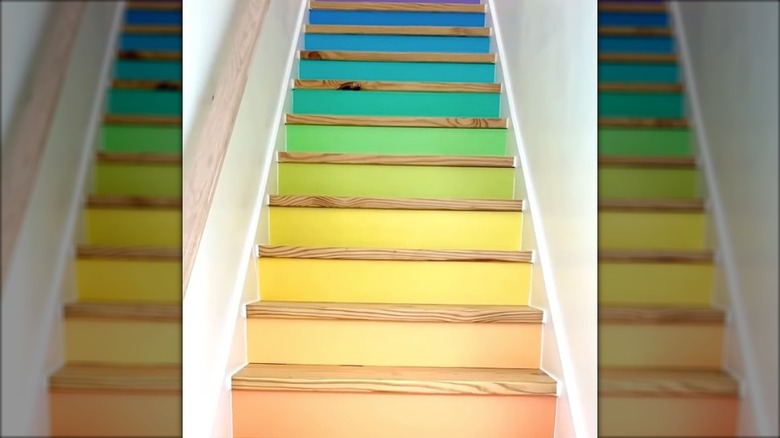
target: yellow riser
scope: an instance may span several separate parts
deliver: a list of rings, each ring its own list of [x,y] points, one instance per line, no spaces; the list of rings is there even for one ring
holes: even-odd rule
[[[713,269],[711,265],[699,264],[617,263],[609,263],[599,262],[599,304],[650,304],[692,307],[708,307],[712,301]]]
[[[180,209],[103,209],[89,208],[85,214],[87,243],[91,245],[120,246],[169,247],[179,247],[182,239],[181,235],[182,217]]]
[[[262,258],[258,261],[260,273],[260,292],[262,299],[277,301],[306,301],[409,304],[528,305],[531,265],[526,263],[498,262],[384,261],[304,259]]]
[[[105,362],[133,364],[181,364],[181,322],[125,321],[67,319],[65,323],[65,337],[66,359],[70,362]]]
[[[599,323],[599,365],[603,367],[669,367],[720,368],[722,361],[723,329],[721,325],[652,325]]]
[[[520,250],[522,217],[521,212],[444,211],[422,210],[358,209],[271,207],[270,212],[270,244],[297,246],[435,249],[512,250]]]
[[[53,436],[105,437],[110,436],[141,436],[156,437],[181,435],[181,411],[182,399],[180,393],[144,393],[80,391],[56,392],[50,393],[51,431]]]
[[[609,211],[599,213],[599,248],[610,249],[639,249],[680,250],[696,250],[705,248],[705,215],[697,213],[620,212]]]
[[[248,360],[252,363],[388,366],[479,367],[502,368],[538,368],[541,354],[541,324],[514,324],[440,323],[275,319],[262,319],[252,318],[247,321]]]
[[[83,301],[134,302],[181,302],[181,261],[149,260],[84,259],[79,259],[76,263],[79,299]]]

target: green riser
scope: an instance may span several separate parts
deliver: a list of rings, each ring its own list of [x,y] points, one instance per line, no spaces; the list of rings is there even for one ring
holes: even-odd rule
[[[103,150],[109,152],[127,152],[150,153],[181,154],[182,132],[181,127],[148,126],[119,125],[103,125]]]
[[[599,167],[598,188],[600,198],[623,198],[652,199],[656,198],[683,199],[695,199],[698,194],[698,171],[690,169],[647,169]]]
[[[163,197],[181,197],[182,173],[180,166],[160,165],[147,165],[104,163],[98,163],[95,167],[93,193],[100,195],[156,196]]]
[[[607,156],[611,155],[620,156],[674,156],[679,157],[692,155],[691,142],[691,132],[687,129],[636,129],[614,128],[599,128],[598,144],[599,155]]]

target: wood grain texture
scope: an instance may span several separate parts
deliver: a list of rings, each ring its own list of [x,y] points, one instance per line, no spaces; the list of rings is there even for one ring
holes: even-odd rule
[[[662,13],[667,12],[666,6],[664,3],[654,4],[650,3],[648,4],[644,4],[640,2],[622,2],[624,3],[599,2],[598,7],[599,12],[619,12],[642,13]]]
[[[527,306],[424,305],[420,304],[383,304],[337,303],[287,302],[262,301],[247,305],[247,318],[254,318],[335,320],[372,321],[415,322],[480,323],[541,323],[543,314],[541,310]]]
[[[423,12],[459,12],[474,13],[485,12],[485,4],[457,4],[435,3],[393,3],[371,2],[342,2],[330,1],[326,2],[316,1],[310,1],[310,9],[329,10],[373,11],[400,11]]]
[[[349,25],[315,25],[307,24],[304,31],[308,33],[327,34],[353,34],[358,35],[362,34],[383,35],[415,35],[438,36],[490,36],[490,28],[482,27],[456,27],[434,26],[371,26]]]
[[[468,118],[438,117],[388,117],[366,116],[337,116],[315,115],[287,114],[286,119],[286,124],[297,125],[301,124],[308,125],[364,126],[405,127],[431,127],[454,128],[497,129],[504,129],[508,126],[506,119]]]
[[[78,247],[77,256],[82,259],[113,259],[136,260],[164,260],[175,261],[181,259],[181,250],[177,248],[152,248],[130,247],[108,247],[83,245]]]
[[[258,257],[323,259],[362,260],[430,261],[486,261],[531,263],[533,254],[529,251],[498,251],[476,250],[421,250],[399,249],[333,248],[322,247],[318,248],[265,245],[258,245]]]
[[[182,123],[180,116],[158,116],[136,115],[123,115],[109,114],[104,117],[104,122],[109,124],[120,125],[173,126],[180,127]]]
[[[182,33],[182,27],[179,25],[124,25],[122,29],[123,33],[133,34],[156,35],[174,35]]]
[[[598,87],[599,91],[628,92],[644,92],[675,93],[679,93],[683,91],[683,85],[678,83],[627,83],[599,83]]]
[[[113,163],[136,164],[182,165],[182,156],[177,154],[130,153],[110,152],[98,152],[97,157],[97,161],[100,163]]]
[[[87,207],[92,208],[110,208],[114,209],[118,208],[127,209],[175,209],[180,210],[182,202],[181,198],[164,198],[131,196],[89,195],[87,202]]]
[[[642,369],[599,369],[599,396],[603,396],[678,397],[724,396],[733,397],[738,396],[739,386],[737,382],[725,372],[719,371],[697,370],[664,370]]]
[[[308,153],[300,152],[278,152],[278,163],[311,163],[348,164],[362,164],[408,166],[433,166],[456,167],[509,168],[514,168],[514,157],[485,156],[481,157],[475,156],[414,155],[387,155],[353,154]]]
[[[668,200],[644,199],[599,199],[599,209],[607,211],[635,211],[678,212],[704,212],[704,202],[701,200],[678,200],[672,199]]]
[[[181,81],[168,81],[146,80],[122,80],[116,79],[112,81],[112,87],[120,89],[130,89],[153,90],[182,90],[182,85]]]
[[[64,2],[56,6],[52,13],[52,20],[39,47],[39,62],[31,72],[30,83],[26,93],[21,94],[13,124],[7,135],[7,144],[3,144],[2,176],[2,278],[6,278],[17,240],[32,192],[64,82],[69,61],[87,4],[83,2]]]
[[[652,263],[697,264],[710,264],[713,260],[713,252],[708,250],[696,251],[673,251],[651,250],[599,250],[599,261],[613,263]]]
[[[651,324],[696,325],[703,324],[708,325],[721,324],[725,321],[725,316],[722,310],[711,308],[683,308],[664,306],[621,306],[599,305],[599,323],[642,324],[642,325]]]
[[[287,207],[338,208],[392,209],[397,210],[440,210],[463,211],[522,211],[524,201],[518,200],[459,200],[437,199],[403,198],[344,197],[312,196],[280,195],[270,195],[269,206]]]
[[[162,11],[182,11],[182,1],[129,1],[127,8],[130,10],[139,10]]]
[[[362,91],[412,91],[435,92],[490,93],[500,93],[502,88],[501,83],[449,83],[427,82],[392,82],[370,81],[352,81],[330,80],[307,80],[296,79],[294,83],[295,89],[330,89],[337,90],[340,86],[346,82],[353,82],[360,85]]]
[[[302,50],[300,53],[300,59],[317,60],[365,61],[408,62],[428,62],[451,63],[473,63],[494,64],[496,61],[496,54],[441,53],[410,53],[376,52],[338,51],[316,51]]]
[[[74,303],[66,304],[64,314],[67,319],[114,320],[147,321],[160,322],[176,322],[181,321],[182,315],[182,309],[180,304],[163,304],[157,303],[153,304],[119,303],[78,302]]]
[[[131,51],[125,50],[119,52],[119,59],[136,60],[148,60],[171,61],[182,61],[182,56],[181,52],[169,51]]]
[[[637,63],[677,63],[678,59],[676,54],[658,54],[636,53],[606,53],[604,54],[599,54],[597,59],[601,62],[614,62]]]
[[[613,118],[599,117],[599,127],[626,127],[649,128],[688,128],[689,124],[687,119],[672,119],[650,118]]]
[[[603,156],[598,159],[599,166],[631,167],[644,168],[671,168],[696,169],[696,161],[694,157],[658,157],[626,156]]]
[[[667,27],[631,27],[609,26],[605,26],[603,27],[599,27],[598,32],[600,36],[660,36],[667,37],[672,35],[671,29]]]
[[[152,366],[138,365],[130,366],[91,364],[80,364],[69,364],[61,368],[51,376],[49,384],[52,391],[60,392],[65,391],[107,391],[114,392],[119,391],[144,392],[155,391],[173,393],[181,393],[181,366]]]
[[[233,390],[254,390],[379,393],[491,395],[555,395],[556,382],[542,371],[535,369],[401,367],[286,365],[249,364],[232,377]]]

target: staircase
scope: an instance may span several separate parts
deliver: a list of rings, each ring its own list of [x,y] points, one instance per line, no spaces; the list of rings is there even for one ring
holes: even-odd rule
[[[276,156],[277,191],[268,198],[269,242],[257,246],[260,300],[246,305],[246,343],[248,364],[231,377],[234,437],[346,438],[351,437],[553,437],[556,409],[556,381],[540,370],[542,311],[529,306],[531,253],[520,249],[523,202],[515,197],[516,160],[507,153],[507,122],[501,111],[501,84],[496,82],[496,59],[486,21],[486,6],[477,0],[411,2],[332,1],[311,1],[292,96],[292,112],[286,115],[286,149]]]
[[[708,245],[706,207],[702,198],[699,175],[684,103],[685,95],[665,2],[655,1],[625,3],[599,2],[599,365],[599,436],[735,436],[739,384],[721,368],[723,352],[724,312],[713,305],[713,251]]]
[[[50,377],[51,432],[53,436],[172,436],[181,434],[181,23],[181,2],[163,1],[128,2],[102,128],[102,143],[93,167],[91,190],[83,210],[83,234],[73,263],[77,286],[77,299],[64,306],[64,345],[66,363]]]

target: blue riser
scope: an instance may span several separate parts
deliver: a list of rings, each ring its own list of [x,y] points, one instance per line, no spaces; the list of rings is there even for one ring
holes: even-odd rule
[[[309,18],[311,24],[353,25],[416,26],[447,26],[470,27],[485,27],[485,13],[418,12],[394,11],[351,11],[329,10],[311,10]]]
[[[121,50],[138,51],[181,51],[182,45],[182,37],[177,35],[164,36],[158,35],[134,35],[124,34],[121,36],[120,47]]]
[[[677,64],[633,64],[611,63],[599,63],[598,72],[598,77],[600,82],[637,82],[660,83],[676,83],[680,81],[680,73]]]
[[[648,13],[611,13],[603,12],[598,14],[598,26],[621,26],[644,27],[665,27],[669,25],[668,15],[665,13],[652,14]]]
[[[134,25],[141,24],[152,24],[169,25],[182,24],[182,12],[166,11],[138,11],[130,10],[126,12],[125,19],[125,23]]]
[[[370,62],[348,61],[310,60],[300,60],[299,73],[301,79],[383,81],[456,82],[471,82],[490,83],[495,81],[495,64],[438,63],[402,62]]]
[[[133,80],[158,80],[181,81],[182,77],[182,66],[180,62],[152,61],[118,60],[115,65],[114,77],[118,79]]]
[[[378,52],[417,52],[462,53],[490,53],[490,42],[489,37],[430,36],[390,35],[357,35],[335,34],[305,34],[305,50],[373,51]]]
[[[664,37],[600,37],[598,40],[598,49],[600,53],[609,53],[613,52],[628,53],[634,52],[643,53],[672,53],[674,49],[674,44],[672,38]]]

